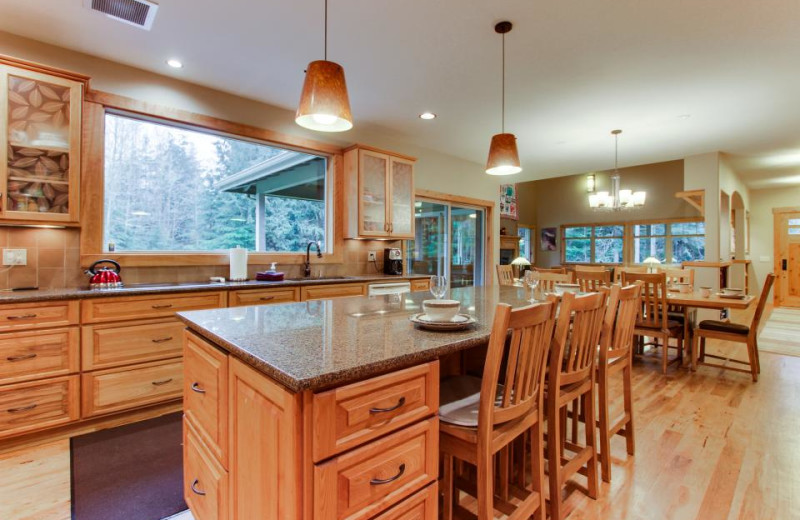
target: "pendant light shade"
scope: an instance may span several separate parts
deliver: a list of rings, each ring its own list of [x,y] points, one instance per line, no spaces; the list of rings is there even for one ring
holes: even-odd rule
[[[486,168],[486,173],[490,175],[509,175],[519,173],[522,169],[520,164],[515,135],[508,133],[502,133],[492,136],[491,143]]]
[[[349,130],[353,127],[352,118],[346,84],[344,70],[339,64],[324,60],[312,61],[308,66],[298,109],[295,120],[298,125],[312,130],[330,132],[337,132]]]

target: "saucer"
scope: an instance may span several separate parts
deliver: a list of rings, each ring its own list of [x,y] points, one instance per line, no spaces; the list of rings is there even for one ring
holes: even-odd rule
[[[477,321],[473,316],[466,314],[458,314],[450,321],[437,321],[431,320],[424,312],[410,316],[409,320],[423,328],[430,330],[444,331],[461,330],[466,328]]]

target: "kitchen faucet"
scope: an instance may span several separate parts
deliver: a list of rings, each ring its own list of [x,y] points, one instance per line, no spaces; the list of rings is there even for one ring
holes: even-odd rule
[[[322,259],[322,254],[319,241],[310,241],[307,246],[306,260],[305,264],[304,275],[306,277],[311,277],[310,258],[310,250],[312,246],[315,246],[317,251],[317,257]]]

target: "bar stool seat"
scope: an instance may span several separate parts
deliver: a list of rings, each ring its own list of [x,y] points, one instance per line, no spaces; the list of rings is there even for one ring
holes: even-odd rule
[[[480,394],[482,379],[473,376],[465,375],[451,377],[441,382],[440,389],[440,398],[439,415],[441,423],[445,423],[466,428],[477,428],[480,403]],[[497,385],[497,396],[495,401],[496,405],[501,405],[503,396],[503,385]]]
[[[715,331],[728,333],[745,335],[749,334],[750,330],[748,326],[740,324],[713,320],[703,320],[698,325],[699,329]]]

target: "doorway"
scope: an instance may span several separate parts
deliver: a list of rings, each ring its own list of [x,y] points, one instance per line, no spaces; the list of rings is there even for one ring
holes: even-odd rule
[[[773,210],[774,215],[775,243],[775,270],[776,276],[774,294],[774,300],[775,306],[793,307],[800,307],[800,208],[782,208]]]
[[[415,239],[406,241],[406,255],[409,274],[446,276],[452,288],[484,285],[486,213],[482,208],[440,201],[417,199],[415,206]]]

